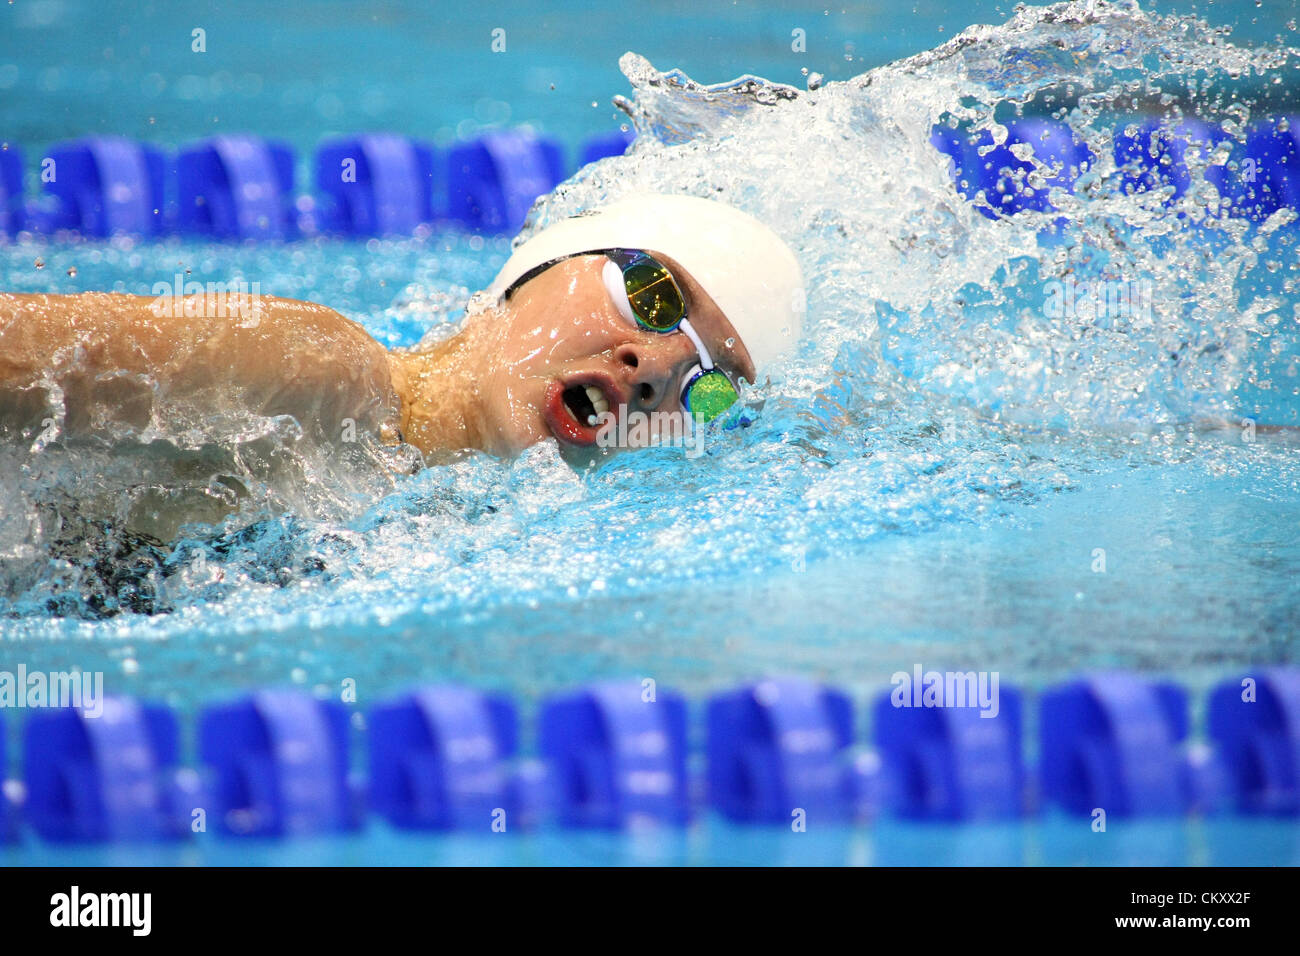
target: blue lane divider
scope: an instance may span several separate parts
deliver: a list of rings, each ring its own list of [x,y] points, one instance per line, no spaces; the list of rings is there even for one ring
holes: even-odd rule
[[[635,682],[600,684],[580,692],[551,699],[544,705],[539,720],[538,748],[552,775],[559,823],[575,826],[616,827],[649,822],[682,824],[691,816],[687,775],[686,706],[682,697],[663,689],[650,690]]]
[[[293,188],[294,156],[287,145],[249,135],[227,135],[185,145],[172,163],[158,148],[115,137],[91,137],[55,146],[54,179],[45,184],[50,201],[31,214],[23,201],[23,159],[16,145],[0,150],[0,233],[14,234],[24,228],[73,229],[94,237],[122,231],[152,236],[169,230],[219,239],[292,238],[299,233]],[[305,201],[302,228],[354,235],[405,235],[433,220],[447,218],[479,231],[512,232],[521,225],[532,202],[566,177],[566,166],[559,142],[521,130],[500,130],[457,145],[444,154],[422,141],[390,133],[363,134],[324,141],[317,150],[315,168],[319,222],[311,222],[311,201]],[[589,137],[581,147],[581,164],[624,153],[636,135],[629,129]]]
[[[1021,695],[1011,687],[999,687],[996,711],[981,708],[973,694],[962,706],[918,707],[909,698],[900,702],[896,693],[887,693],[878,698],[874,712],[873,735],[888,783],[884,798],[887,809],[902,817],[927,820],[971,820],[1013,818],[1024,813],[1025,773],[1022,761]]]
[[[1012,819],[1026,814],[1026,783],[1036,776],[1045,802],[1086,821],[1098,807],[1114,818],[1230,811],[1300,816],[1300,669],[1264,669],[1222,684],[1209,697],[1206,742],[1188,744],[1188,694],[1178,686],[1125,673],[1089,675],[1048,689],[1038,696],[1039,762],[1034,775],[1023,764],[1024,697],[1015,688],[1000,688],[995,718],[987,701],[905,706],[885,694],[873,706],[875,750],[853,749],[853,707],[846,694],[800,679],[764,680],[716,695],[704,707],[705,795],[690,786],[687,704],[678,694],[636,683],[601,683],[543,701],[537,723],[538,760],[519,760],[517,711],[507,698],[458,687],[423,687],[376,706],[368,713],[369,783],[372,809],[398,827],[513,832],[540,824],[616,827],[685,823],[705,804],[739,822],[811,827],[883,814],[926,820]],[[362,786],[350,776],[350,709],[297,691],[267,691],[203,710],[198,721],[199,772],[177,768],[178,722],[170,710],[120,698],[105,700],[102,715],[71,708],[32,711],[23,730],[25,799],[10,801],[11,784],[0,801],[0,841],[25,821],[43,840],[159,840],[206,828],[230,835],[290,836],[351,830],[361,822]]]
[[[1200,152],[1199,164],[1206,168],[1207,179],[1214,181],[1216,167],[1207,165],[1212,153],[1218,145],[1229,138],[1223,131],[1193,119],[1186,119],[1171,128],[1154,121],[1118,129],[1114,137],[1114,154],[1117,167],[1122,171],[1120,188],[1124,194],[1173,187],[1167,203],[1185,195],[1191,183],[1191,173],[1188,162],[1189,150]]]
[[[628,129],[613,132],[592,137],[585,142],[580,154],[580,165],[584,166],[603,158],[623,155],[628,149],[635,138],[635,131]]]
[[[293,205],[293,153],[287,145],[247,135],[216,137],[182,147],[177,160],[177,231],[226,239],[288,239],[297,234]]]
[[[968,132],[939,126],[932,132],[931,143],[951,159],[951,172],[962,196],[977,203],[978,210],[988,218],[995,219],[1028,209],[1042,211],[1054,209],[1049,197],[1051,189],[1059,187],[1069,191],[1077,178],[1091,165],[1092,156],[1085,144],[1075,138],[1067,126],[1042,119],[1020,119],[1006,123],[1007,137],[1001,145],[996,144],[992,134],[985,129],[972,139]],[[1035,159],[1054,171],[1050,176],[1037,176],[1033,162],[1016,154],[1028,155],[1030,149]]]
[[[7,788],[0,785],[0,845],[16,842],[19,832],[19,816],[18,809]],[[3,784],[8,767],[7,734],[4,721],[0,718],[0,784]]]
[[[163,233],[165,209],[165,162],[163,154],[157,148],[117,137],[89,137],[52,146],[42,162],[42,182],[52,201],[43,227],[48,231],[63,229],[75,230],[86,236],[103,237],[118,233],[131,233],[148,236]]]
[[[488,828],[494,813],[513,811],[515,801],[510,789],[509,764],[517,750],[518,720],[514,705],[509,699],[454,686],[426,687],[370,711],[368,722],[370,745],[370,808],[401,828]]]
[[[1228,214],[1259,222],[1283,207],[1300,209],[1300,117],[1272,117],[1254,125],[1243,140],[1233,140],[1221,128],[1190,117],[1172,126],[1153,120],[1127,124],[1114,131],[1113,154],[1119,172],[1116,187],[1125,194],[1168,188],[1165,206],[1185,196],[1193,181],[1188,161],[1192,150],[1196,150],[1207,181],[1214,185],[1228,205]],[[1027,210],[1050,210],[1049,190],[1058,186],[1071,191],[1077,178],[1090,167],[1094,157],[1065,124],[1039,118],[1008,121],[1006,142],[997,146],[988,130],[975,133],[941,124],[932,131],[931,144],[950,159],[950,171],[960,195],[973,202],[988,219]],[[1019,155],[1028,146],[1039,160],[1060,171],[1036,184],[1030,178],[1032,163]],[[1225,164],[1209,162],[1223,143],[1231,150]]]
[[[533,202],[564,179],[565,174],[561,146],[554,139],[532,135],[526,131],[513,130],[489,133],[476,140],[453,146],[444,158],[446,191],[442,211],[445,216],[470,228],[492,232],[515,232],[521,227]]]
[[[294,157],[288,146],[253,136],[218,136],[183,147],[173,164],[155,147],[112,137],[92,137],[56,146],[50,157],[55,178],[46,183],[47,201],[28,209],[22,197],[22,159],[15,145],[0,151],[0,234],[26,229],[73,229],[94,237],[123,231],[152,236],[170,230],[220,239],[287,239],[299,236],[299,211],[293,183]],[[566,177],[560,143],[524,130],[498,130],[442,151],[403,136],[383,133],[352,136],[322,143],[315,160],[318,221],[312,221],[310,197],[302,197],[302,229],[357,235],[406,235],[429,221],[449,220],[482,232],[511,233],[521,226],[532,203]],[[1189,117],[1173,127],[1147,119],[1115,130],[1113,149],[1119,171],[1114,188],[1127,192],[1166,189],[1166,205],[1184,196],[1190,187],[1189,150],[1199,149],[1204,164],[1215,150],[1228,149],[1228,162],[1207,165],[1204,175],[1225,200],[1227,214],[1260,222],[1283,207],[1300,211],[1300,117],[1270,117],[1255,124],[1239,142],[1217,127]],[[936,126],[930,139],[948,159],[957,191],[993,220],[1027,210],[1050,211],[1053,188],[1071,191],[1096,159],[1066,124],[1036,117],[1007,121],[1005,141],[997,145],[989,132]],[[624,152],[636,134],[618,131],[589,138],[580,152],[582,164]]]
[[[1300,669],[1274,669],[1255,676],[1222,683],[1209,697],[1208,736],[1216,744],[1230,779],[1231,796],[1236,809],[1245,813],[1267,813],[1293,815],[1300,813]]]
[[[1278,210],[1287,207],[1300,213],[1300,116],[1279,118],[1273,122],[1256,126],[1246,139],[1244,162],[1239,162],[1230,192],[1236,206],[1246,217],[1256,221],[1263,221]]]
[[[191,807],[202,800],[177,769],[178,727],[172,711],[121,697],[102,700],[102,713],[68,707],[41,712],[30,717],[25,725],[26,817],[38,834],[50,841],[157,840],[187,833]]]
[[[1162,815],[1185,812],[1191,802],[1182,746],[1188,729],[1186,693],[1179,687],[1166,683],[1151,683],[1134,675],[1110,674],[1083,679],[1048,692],[1040,702],[1041,787],[1044,798],[1072,813],[1087,814],[1100,807],[1110,816]]]
[[[1055,209],[1049,198],[1050,190],[1058,187],[1070,192],[1077,178],[1091,165],[1092,156],[1085,144],[1075,138],[1068,126],[1039,119],[1023,119],[1009,122],[1007,142],[990,150],[982,157],[983,183],[988,201],[994,208],[1008,214],[1025,209],[1044,211]],[[1028,147],[1039,162],[1056,171],[1038,181],[1034,175],[1034,164],[1015,155],[1019,147]],[[990,139],[979,144],[985,146],[992,145]]]
[[[23,162],[21,150],[11,144],[0,144],[0,206],[0,235],[13,235],[25,228],[26,222],[23,194]]]
[[[222,832],[234,835],[280,836],[342,831],[356,827],[360,821],[360,799],[349,777],[349,713],[342,704],[318,700],[292,691],[262,691],[235,703],[211,707],[204,711],[199,722],[199,757],[212,774],[210,790],[216,825]]]
[[[730,818],[746,822],[790,824],[793,814],[802,809],[809,819],[841,819],[848,815],[851,798],[846,752],[853,736],[853,708],[848,696],[802,679],[766,680],[710,699],[706,720],[709,799],[714,807]]]
[[[430,144],[391,134],[369,134],[328,141],[321,145],[316,155],[316,185],[322,197],[320,226],[324,230],[353,235],[391,235],[408,234],[434,218],[432,203],[435,160]]]

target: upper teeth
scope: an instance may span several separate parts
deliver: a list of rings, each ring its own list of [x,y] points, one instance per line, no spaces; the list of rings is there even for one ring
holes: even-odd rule
[[[589,385],[584,387],[585,392],[593,407],[597,415],[604,413],[609,411],[609,403],[600,389]]]

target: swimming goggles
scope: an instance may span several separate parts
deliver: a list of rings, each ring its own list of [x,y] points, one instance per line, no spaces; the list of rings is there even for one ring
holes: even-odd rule
[[[569,254],[546,262],[526,272],[507,288],[503,297],[508,298],[520,286],[552,266],[567,259],[588,255],[605,255],[621,275],[621,288],[617,287],[619,277],[606,268],[605,283],[621,314],[639,328],[666,335],[679,330],[688,336],[696,348],[699,360],[682,378],[681,399],[683,407],[700,423],[712,421],[739,400],[739,391],[727,374],[715,366],[707,349],[688,319],[684,295],[668,268],[648,253],[640,250],[610,248]]]

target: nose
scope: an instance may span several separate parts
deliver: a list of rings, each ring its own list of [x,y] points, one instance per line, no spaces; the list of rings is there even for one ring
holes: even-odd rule
[[[616,347],[614,354],[625,382],[629,385],[632,402],[643,410],[652,410],[659,407],[668,397],[673,384],[685,370],[685,365],[696,353],[685,335],[672,334],[662,335],[655,334],[642,340],[627,342]]]

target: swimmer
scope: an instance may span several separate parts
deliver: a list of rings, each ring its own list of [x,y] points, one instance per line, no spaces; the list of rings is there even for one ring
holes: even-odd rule
[[[799,336],[804,306],[803,278],[793,253],[766,225],[726,204],[698,198],[647,194],[558,222],[518,247],[457,333],[429,347],[387,350],[354,322],[320,304],[231,293],[213,306],[210,296],[174,308],[147,296],[94,293],[74,295],[0,294],[0,436],[30,444],[53,423],[61,439],[102,435],[191,435],[216,415],[292,416],[305,432],[329,441],[349,424],[387,444],[405,442],[429,456],[471,448],[507,458],[546,438],[574,450],[596,446],[600,424],[634,413],[677,412],[703,422],[717,417]]]

